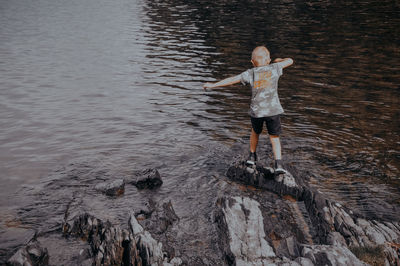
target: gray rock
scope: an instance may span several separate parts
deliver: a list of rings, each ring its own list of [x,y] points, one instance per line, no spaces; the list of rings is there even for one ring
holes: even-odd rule
[[[310,259],[302,257],[299,257],[294,260],[299,263],[302,266],[314,266],[313,262]]]
[[[318,265],[327,265],[348,266],[366,266],[367,264],[359,260],[348,248],[343,246],[321,245],[314,245],[310,246],[304,246],[302,252],[302,256],[311,260],[313,264]]]
[[[161,243],[154,239],[148,231],[144,230],[142,226],[138,222],[135,217],[134,213],[131,213],[130,217],[129,222],[130,229],[133,235],[136,240],[136,245],[142,260],[142,265],[166,265],[164,266],[170,265],[177,266],[182,264],[182,260],[176,257],[168,261],[168,258],[164,256],[163,247]]]
[[[275,254],[272,248],[265,239],[265,234],[263,224],[263,217],[259,207],[259,203],[256,201],[246,197],[234,197],[230,198],[223,198],[219,200],[220,207],[219,212],[216,219],[222,229],[219,233],[223,235],[222,239],[228,242],[222,244],[225,250],[225,259],[228,264],[243,265],[270,265],[275,257]]]
[[[129,265],[129,263],[135,265],[135,263],[140,264],[142,261],[136,248],[136,241],[128,231],[118,227],[114,227],[108,222],[104,222],[86,213],[75,217],[70,218],[63,223],[63,232],[64,236],[68,237],[72,236],[87,240],[91,247],[94,256],[93,265],[120,265],[123,263]]]
[[[143,259],[143,265],[151,265],[155,264],[158,265],[162,264],[164,259],[164,255],[162,249],[162,244],[158,242],[151,236],[149,232],[145,231],[141,225],[137,221],[133,213],[130,216],[129,224],[131,231],[136,240],[136,242],[140,255]]]
[[[135,214],[135,217],[142,217],[141,223],[147,230],[157,234],[164,234],[175,222],[179,221],[179,217],[176,214],[171,201],[164,202],[160,203],[155,203],[150,201],[148,205],[149,205],[149,210],[141,210],[139,213]]]
[[[231,180],[264,189],[283,197],[291,196],[293,199],[304,202],[305,208],[307,213],[302,217],[309,217],[311,225],[309,228],[313,229],[312,240],[317,243],[323,244],[338,245],[342,247],[352,246],[356,247],[363,246],[373,247],[387,243],[397,243],[400,239],[400,230],[399,223],[385,223],[377,221],[369,221],[359,218],[361,215],[355,213],[338,203],[332,202],[322,193],[312,188],[303,180],[297,176],[293,175],[289,171],[284,175],[274,176],[272,172],[266,168],[256,167],[254,173],[246,172],[244,163],[240,162],[234,162],[229,168],[227,172],[227,177]],[[287,245],[281,240],[287,237],[282,237],[274,240],[275,253],[293,258],[295,253],[291,247],[296,247],[296,245]],[[398,252],[394,244],[384,246],[386,259],[391,263],[400,264]],[[315,263],[314,253],[307,253]],[[296,222],[304,220],[295,218]],[[300,213],[294,213],[295,217]]]
[[[226,175],[229,179],[249,185],[251,185],[272,191],[280,195],[290,195],[297,199],[301,197],[303,193],[303,189],[301,180],[297,179],[287,170],[286,173],[275,176],[272,169],[259,166],[257,166],[254,172],[249,172],[245,163],[241,161],[233,163],[229,168]]]
[[[358,219],[357,220],[357,224],[362,228],[365,233],[365,234],[371,242],[377,245],[381,245],[385,243],[386,241],[385,237],[374,228],[371,223],[366,220],[360,218]]]
[[[35,241],[33,241],[27,245],[20,248],[7,262],[8,265],[16,266],[39,265],[48,265],[49,259],[48,253],[47,249],[40,246],[40,244]]]
[[[291,173],[286,171],[284,174],[278,175],[282,177],[283,186],[284,185],[288,187],[296,187],[298,186],[294,178]]]
[[[346,241],[345,240],[343,236],[338,232],[330,232],[328,235],[327,239],[327,243],[330,245],[339,246],[343,246],[347,247]]]
[[[111,182],[105,182],[97,184],[95,187],[96,190],[101,192],[109,196],[119,196],[123,194],[125,190],[125,183],[123,179],[117,179]]]
[[[159,173],[157,169],[147,169],[145,170],[134,173],[134,174],[127,182],[135,186],[139,189],[154,189],[160,187],[163,183],[163,182]]]

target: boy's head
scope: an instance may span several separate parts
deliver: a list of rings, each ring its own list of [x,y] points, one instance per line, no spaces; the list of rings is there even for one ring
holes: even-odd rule
[[[269,64],[271,60],[270,58],[270,54],[268,50],[265,46],[259,46],[255,48],[252,53],[252,57],[251,61],[255,67],[268,65]]]

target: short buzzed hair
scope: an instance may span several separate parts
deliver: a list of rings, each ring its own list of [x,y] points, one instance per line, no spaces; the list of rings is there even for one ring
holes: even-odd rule
[[[270,61],[270,53],[268,49],[264,46],[259,46],[255,48],[252,53],[252,58],[253,62],[257,65],[259,65],[263,63],[262,61],[265,60]]]

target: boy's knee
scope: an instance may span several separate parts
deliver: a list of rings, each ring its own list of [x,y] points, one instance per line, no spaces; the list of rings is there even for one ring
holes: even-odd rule
[[[270,138],[274,138],[275,140],[275,138],[279,138],[279,135],[270,135]]]
[[[261,130],[257,130],[257,131],[253,129],[255,128],[252,128],[252,133],[258,137],[261,133],[262,132],[262,128]]]

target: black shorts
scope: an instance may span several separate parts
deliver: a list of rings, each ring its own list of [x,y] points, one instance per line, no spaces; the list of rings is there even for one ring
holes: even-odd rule
[[[281,133],[281,128],[280,115],[274,115],[276,116],[266,117],[257,118],[251,117],[251,119],[252,127],[255,132],[255,133],[260,134],[262,131],[262,129],[264,121],[265,121],[269,136],[270,135],[275,135],[279,136]]]

